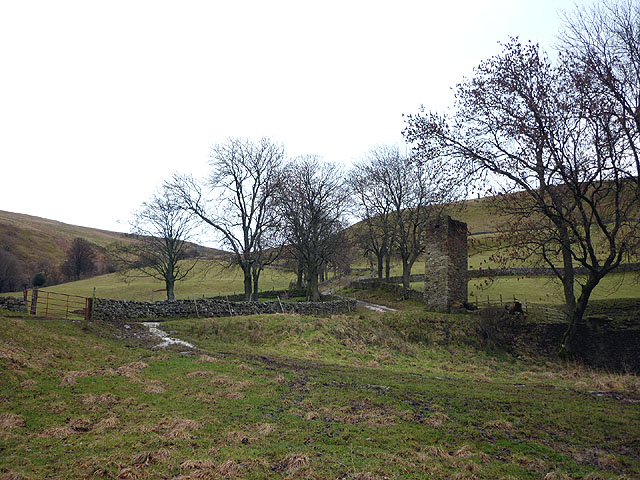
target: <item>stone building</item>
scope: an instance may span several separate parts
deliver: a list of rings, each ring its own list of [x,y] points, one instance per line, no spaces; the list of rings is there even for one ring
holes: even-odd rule
[[[426,258],[425,264],[424,301],[426,311],[445,312],[450,312],[453,306],[458,306],[467,301],[468,291],[468,271],[467,224],[453,219],[449,216],[431,222],[427,230],[425,254]]]

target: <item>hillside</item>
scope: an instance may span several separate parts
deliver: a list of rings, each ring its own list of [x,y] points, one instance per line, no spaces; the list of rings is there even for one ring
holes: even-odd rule
[[[27,274],[31,276],[40,265],[59,265],[65,259],[65,253],[69,248],[74,238],[80,237],[103,249],[117,242],[132,242],[131,238],[124,233],[72,225],[57,221],[29,215],[4,211],[0,211],[0,247],[5,249],[17,256],[23,262]],[[220,255],[222,251],[205,247],[204,248],[208,256]],[[103,256],[105,250],[97,252],[99,257]]]

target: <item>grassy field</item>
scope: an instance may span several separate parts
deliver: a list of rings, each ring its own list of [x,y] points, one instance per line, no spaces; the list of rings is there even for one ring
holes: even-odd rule
[[[172,321],[162,326],[199,348],[190,354],[145,348],[144,327],[94,324],[84,331],[78,323],[29,319],[13,314],[0,315],[0,479],[78,478],[181,479],[233,478],[456,479],[640,479],[640,419],[636,402],[640,393],[640,382],[636,376],[602,374],[574,365],[519,359],[476,349],[464,327],[470,324],[463,316],[430,316],[411,310],[394,314],[357,313],[327,317],[288,316],[282,315]],[[449,344],[427,327],[436,320],[448,322]]]
[[[45,288],[51,291],[92,297],[94,289],[97,297],[127,300],[167,300],[164,291],[164,283],[150,278],[127,278],[115,273]],[[198,264],[194,275],[187,279],[176,283],[175,290],[176,298],[185,298],[210,297],[220,295],[227,295],[244,292],[242,271],[237,267],[226,267],[216,261],[203,261]],[[290,281],[295,280],[293,273],[268,268],[260,276],[260,290],[267,290],[288,288]]]
[[[486,303],[487,296],[492,301],[498,301],[501,294],[505,301],[511,300],[515,297],[519,300],[547,304],[562,304],[564,300],[561,283],[554,277],[545,276],[525,277],[511,276],[507,277],[496,277],[492,279],[484,278],[472,279],[469,283],[469,301],[475,303],[477,298],[479,303]],[[640,278],[636,275],[628,273],[607,275],[598,285],[591,295],[590,300],[596,300],[640,298]],[[415,282],[410,285],[415,289],[420,290],[424,288],[423,282]],[[579,278],[576,282],[576,293],[579,293]]]

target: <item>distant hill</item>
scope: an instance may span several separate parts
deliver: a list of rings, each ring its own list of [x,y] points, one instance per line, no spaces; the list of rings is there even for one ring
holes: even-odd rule
[[[85,239],[97,247],[98,261],[103,260],[106,247],[118,242],[133,242],[132,238],[124,233],[72,225],[54,220],[23,214],[9,212],[0,210],[0,247],[12,253],[23,263],[26,274],[31,275],[44,265],[58,266],[62,263],[73,239],[77,237]],[[215,257],[225,253],[220,250],[197,246],[202,249],[205,256]]]

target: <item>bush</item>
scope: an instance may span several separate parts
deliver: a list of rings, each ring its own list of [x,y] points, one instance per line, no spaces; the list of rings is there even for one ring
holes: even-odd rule
[[[39,288],[45,285],[46,281],[46,277],[44,273],[40,272],[36,274],[35,274],[31,282],[34,288]]]

